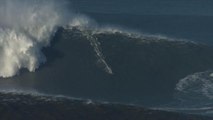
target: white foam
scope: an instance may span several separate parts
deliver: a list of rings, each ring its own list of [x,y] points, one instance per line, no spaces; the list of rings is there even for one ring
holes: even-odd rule
[[[190,94],[198,95],[194,97],[203,97],[207,99],[207,98],[209,99],[213,99],[213,79],[211,75],[212,73],[209,71],[204,71],[206,72],[201,72],[195,73],[191,75],[189,75],[186,77],[182,79],[177,83],[176,88],[177,92],[179,92],[179,95],[184,94],[186,94],[188,97],[192,95]]]
[[[59,2],[54,2],[49,0],[45,2],[40,0],[36,1],[30,0],[2,0],[0,6],[0,58],[1,56],[0,63],[0,77],[10,77],[16,75],[20,69],[25,68],[32,72],[38,68],[41,63],[45,62],[46,58],[41,51],[42,48],[48,46],[50,43],[50,38],[55,32],[57,27],[61,25],[66,24],[66,17],[61,10],[62,6],[60,6]]]

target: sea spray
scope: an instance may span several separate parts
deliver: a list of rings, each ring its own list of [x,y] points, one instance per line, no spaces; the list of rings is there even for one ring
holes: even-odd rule
[[[66,18],[67,20],[66,12],[64,8],[63,12],[62,7],[58,2],[50,1],[46,2],[42,1],[24,0],[2,0],[0,7],[0,57],[1,55],[0,64],[0,77],[10,77],[16,75],[20,69],[25,68],[30,71],[34,71],[38,68],[40,64],[46,61],[45,57],[41,51],[42,48],[48,46],[50,43],[50,38],[56,31],[58,26],[66,24]]]

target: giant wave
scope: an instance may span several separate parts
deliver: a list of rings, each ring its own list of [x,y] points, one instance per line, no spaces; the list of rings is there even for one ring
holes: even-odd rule
[[[76,14],[69,9],[66,5],[68,1],[63,1],[59,2],[52,0],[45,1],[39,0],[35,1],[31,0],[2,0],[0,7],[0,47],[1,51],[0,54],[1,57],[0,62],[0,77],[5,77],[3,78],[11,77],[18,74],[21,69],[27,69],[31,72],[35,71],[38,67],[46,61],[46,56],[42,53],[42,49],[50,45],[52,37],[60,26],[67,27],[69,28],[79,26],[77,27],[81,28],[93,27],[93,32],[99,33],[104,32],[124,32],[120,29],[111,27],[107,27],[101,28],[96,25],[94,21],[85,16],[80,14]],[[92,38],[90,34],[94,34],[92,33],[85,32],[85,36],[89,38],[90,42],[94,49],[97,55],[98,62],[103,65],[106,72],[113,74],[112,70],[105,60],[102,54],[98,44],[99,44],[96,38]],[[132,34],[129,30],[127,34]]]

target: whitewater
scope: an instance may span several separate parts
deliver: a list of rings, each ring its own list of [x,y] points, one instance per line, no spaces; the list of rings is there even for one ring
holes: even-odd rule
[[[42,4],[33,3],[33,1],[19,1],[5,0],[0,6],[0,45],[1,52],[0,55],[1,56],[0,63],[0,77],[10,77],[17,74],[21,68],[26,68],[30,71],[35,71],[39,67],[40,63],[44,63],[46,59],[44,55],[42,54],[41,49],[49,45],[51,36],[54,32],[56,28],[61,22],[59,14],[57,11],[53,11],[54,5],[46,4],[40,3]]]

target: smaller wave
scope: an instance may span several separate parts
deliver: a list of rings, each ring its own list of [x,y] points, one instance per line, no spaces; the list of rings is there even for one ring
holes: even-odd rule
[[[141,106],[133,104],[129,104],[117,102],[112,102],[101,100],[93,100],[86,98],[80,98],[74,97],[58,94],[47,94],[36,91],[38,90],[30,89],[13,89],[9,88],[7,89],[0,89],[0,93],[1,95],[5,95],[0,101],[8,102],[12,102],[14,103],[19,101],[22,99],[18,99],[16,98],[19,97],[23,96],[34,98],[31,100],[36,101],[37,101],[52,102],[50,101],[54,102],[73,101],[78,101],[88,105],[91,104],[96,105],[100,104],[105,105],[110,105],[114,104],[119,105],[124,105],[135,107],[141,107]],[[9,96],[10,97],[6,97],[6,95]],[[17,96],[17,97],[13,97],[16,96]],[[29,102],[28,104],[30,104]]]
[[[152,110],[146,109],[141,107],[110,103],[110,104],[101,103],[97,102],[97,103],[90,100],[84,101],[86,100],[81,100],[71,99],[63,97],[44,95],[36,92],[16,91],[11,91],[5,90],[7,91],[0,91],[0,97],[1,109],[2,113],[0,118],[3,119],[50,119],[48,120],[57,119],[87,119],[92,120],[110,118],[114,120],[119,119],[123,120],[124,119],[132,119],[136,120],[147,119],[147,118],[152,119],[165,119],[165,114],[167,117],[167,119],[172,119],[179,118],[182,120],[186,120],[190,119],[197,118],[201,120],[210,120],[213,118],[207,117],[190,115],[173,113],[156,110]],[[119,114],[114,115],[118,112]]]
[[[35,102],[36,101],[38,100],[45,101],[49,101],[56,102],[69,100],[68,101],[78,100],[76,101],[81,101],[87,104],[92,104],[95,102],[91,101],[93,100],[80,98],[65,96],[66,95],[61,95],[47,94],[41,93],[35,90],[30,90],[14,89],[1,89],[0,92],[0,94],[5,95],[11,96],[12,97],[3,97],[5,98],[1,99],[1,101],[10,102],[17,102],[21,100],[13,97],[12,96],[28,96],[33,98]],[[27,103],[30,104],[32,103]]]

